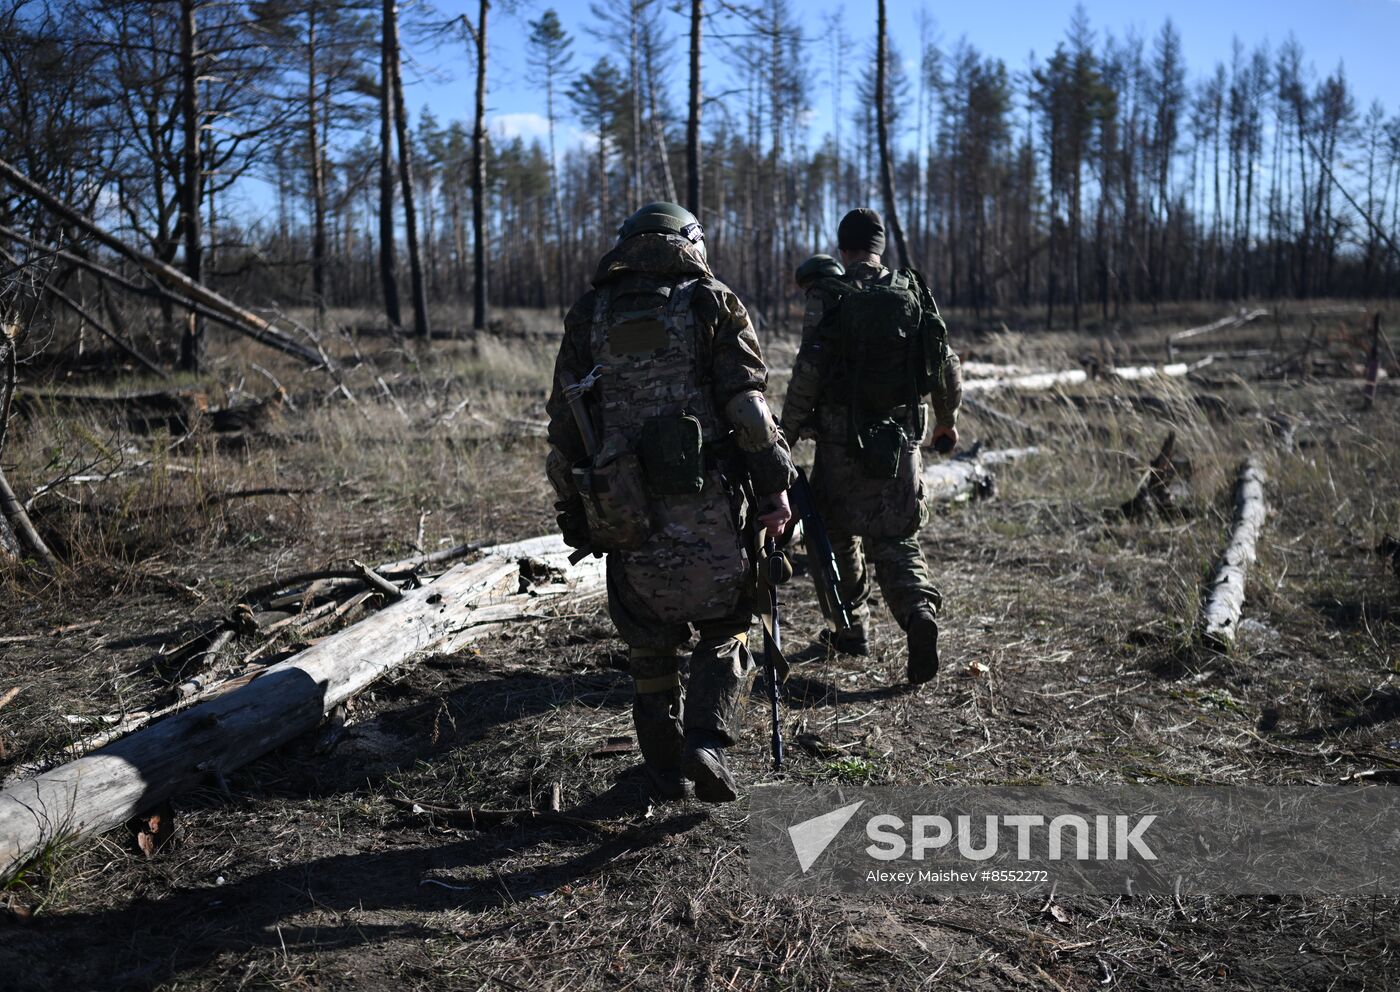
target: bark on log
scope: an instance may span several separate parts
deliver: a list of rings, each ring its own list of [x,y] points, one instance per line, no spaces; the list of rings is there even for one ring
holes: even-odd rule
[[[247,685],[186,710],[86,756],[0,791],[0,880],[6,879],[53,840],[99,832],[116,826],[205,779],[225,774],[319,725],[333,709],[387,671],[420,654],[469,640],[490,626],[473,624],[475,613],[512,602],[539,604],[541,597],[518,592],[522,557],[541,558],[569,576],[571,591],[592,591],[603,587],[602,563],[590,558],[574,568],[567,565],[568,549],[557,536],[498,546],[480,561],[454,567],[433,583],[406,593],[402,600],[268,670]]]
[[[1264,491],[1265,473],[1257,459],[1251,457],[1240,467],[1234,491],[1235,508],[1229,540],[1202,605],[1200,616],[1200,634],[1205,643],[1220,649],[1228,649],[1234,642],[1245,598],[1245,583],[1250,565],[1254,562],[1257,538],[1267,514]]]

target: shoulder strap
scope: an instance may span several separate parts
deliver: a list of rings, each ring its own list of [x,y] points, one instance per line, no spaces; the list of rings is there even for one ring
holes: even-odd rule
[[[710,369],[712,349],[712,341],[706,338],[700,326],[700,322],[691,318],[690,312],[696,290],[700,287],[702,280],[697,277],[684,280],[672,286],[667,308],[668,316],[675,320],[682,321],[693,320],[691,326],[696,364],[695,373],[697,385],[706,385],[711,379]]]

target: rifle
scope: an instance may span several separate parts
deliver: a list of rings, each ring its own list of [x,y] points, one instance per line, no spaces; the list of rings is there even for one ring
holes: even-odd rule
[[[586,453],[591,460],[597,454],[597,443],[592,421],[584,402],[584,395],[593,387],[601,370],[602,366],[595,366],[582,382],[577,382],[569,372],[560,370],[558,380],[575,421]],[[572,551],[569,557],[570,564],[576,564],[584,558],[593,553],[588,547]]]
[[[770,537],[764,540],[763,564],[760,573],[760,585],[767,598],[766,611],[761,614],[764,644],[764,665],[770,708],[773,764],[775,771],[782,771],[784,756],[781,719],[781,685],[787,677],[789,666],[782,654],[778,586],[791,579],[792,567],[785,554],[775,546],[774,540]]]
[[[790,485],[789,496],[795,519],[802,523],[809,562],[822,614],[841,631],[852,627],[850,609],[841,596],[841,577],[834,550],[823,522],[817,511],[810,484],[803,468],[797,467],[797,479]]]

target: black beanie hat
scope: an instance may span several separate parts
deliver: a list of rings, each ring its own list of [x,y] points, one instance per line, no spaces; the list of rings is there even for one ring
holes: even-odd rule
[[[849,252],[868,252],[878,255],[883,254],[885,246],[885,229],[880,215],[874,210],[867,208],[857,208],[847,213],[840,222],[838,229],[838,247]]]

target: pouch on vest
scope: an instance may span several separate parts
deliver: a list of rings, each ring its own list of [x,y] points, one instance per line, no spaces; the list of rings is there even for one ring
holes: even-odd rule
[[[867,424],[860,429],[857,444],[862,468],[867,477],[874,479],[893,479],[897,477],[901,457],[908,443],[908,436],[902,426],[890,418],[884,418]]]
[[[647,541],[653,530],[640,461],[633,451],[606,446],[593,459],[574,464],[572,474],[577,488],[582,497],[589,528],[590,550],[607,553],[640,549]]]
[[[702,426],[698,418],[688,414],[654,416],[643,422],[638,450],[648,493],[659,495],[686,495],[701,493],[704,483],[704,467]]]

